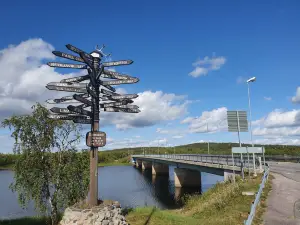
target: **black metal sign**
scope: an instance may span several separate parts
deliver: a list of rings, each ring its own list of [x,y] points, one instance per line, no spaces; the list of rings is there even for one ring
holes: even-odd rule
[[[91,124],[92,120],[90,119],[74,119],[73,122],[76,123],[87,124]]]
[[[50,90],[64,91],[69,92],[87,93],[88,93],[87,90],[87,89],[72,87],[66,87],[52,86],[54,85],[50,86],[47,85],[46,88]]]
[[[48,117],[48,118],[62,120],[67,120],[82,119],[90,119],[90,117],[83,116],[79,115],[70,115],[66,114],[66,115],[53,114],[49,114]]]
[[[105,67],[117,66],[122,65],[129,65],[133,63],[133,61],[131,60],[119,60],[121,61],[117,61],[105,62],[101,64]]]
[[[70,50],[78,54],[82,52],[84,52],[84,51],[70,44],[67,44],[66,47]]]
[[[76,113],[92,117],[92,113],[91,112],[77,107],[70,105],[66,108],[69,110]]]
[[[83,75],[85,76],[81,76],[72,78],[64,79],[59,82],[63,83],[75,83],[87,80],[89,79],[89,75]]]
[[[104,108],[103,107],[104,111],[109,112],[119,112],[134,113],[138,113],[141,111],[137,109],[122,108],[114,107],[107,107],[109,108]]]
[[[87,87],[88,84],[86,83],[71,83],[55,82],[51,82],[47,84],[47,86],[51,86],[64,87],[70,87],[79,88],[83,89]]]
[[[87,65],[91,68],[93,68],[92,61],[93,63],[93,59],[92,56],[91,56],[86,53],[83,52],[79,53],[80,56],[86,64],[89,64]]]
[[[80,96],[81,95],[74,94],[73,97],[74,99],[83,103],[87,105],[92,106],[92,102],[89,100],[85,98]]]
[[[124,108],[135,109],[139,109],[139,106],[135,105],[121,105],[117,107],[120,108]]]
[[[116,72],[108,70],[104,70],[102,74],[100,75],[105,78],[116,79],[131,79],[132,77],[128,75],[117,73],[119,72]]]
[[[140,80],[137,78],[133,78],[135,79],[129,79],[123,80],[125,79],[119,80],[103,81],[102,80],[102,85],[115,85],[126,84],[130,84],[138,82]]]
[[[76,61],[80,62],[84,62],[85,61],[81,58],[77,56],[74,56],[70,54],[65,53],[58,51],[53,51],[52,53],[57,56],[60,57]]]
[[[87,67],[87,65],[79,64],[69,64],[65,63],[51,62],[46,63],[51,67],[69,68],[78,69],[86,69]]]
[[[124,95],[120,95],[110,96],[108,97],[112,99],[112,100],[131,99],[137,98],[139,96],[136,94],[128,94]]]
[[[45,101],[49,104],[61,104],[74,103],[78,103],[78,101],[77,101],[73,99],[74,100],[60,99],[49,99]]]
[[[125,105],[129,103],[126,101],[121,101],[119,102],[114,102],[108,103],[100,104],[100,107],[106,108],[111,107]]]
[[[86,145],[90,147],[102,147],[106,145],[106,133],[104,132],[95,131],[93,132],[88,132],[86,135]]]
[[[71,111],[66,108],[65,108],[54,107],[49,110],[54,113],[67,114],[76,114],[76,113]]]

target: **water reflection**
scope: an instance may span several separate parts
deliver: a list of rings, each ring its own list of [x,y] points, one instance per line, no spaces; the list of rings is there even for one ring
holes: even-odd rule
[[[98,181],[98,190],[99,198],[104,199],[118,200],[121,203],[122,207],[129,207],[156,206],[163,209],[179,208],[182,204],[181,197],[187,194],[199,193],[204,192],[218,181],[222,181],[223,177],[202,173],[202,189],[178,188],[174,188],[174,167],[169,166],[169,176],[160,175],[152,176],[151,170],[142,171],[131,166],[111,166],[109,167],[102,167],[98,169],[99,178]],[[0,171],[0,219],[9,217],[12,218],[37,215],[35,214],[32,203],[27,210],[22,210],[18,203],[16,194],[11,192],[9,185],[13,180],[13,171]]]

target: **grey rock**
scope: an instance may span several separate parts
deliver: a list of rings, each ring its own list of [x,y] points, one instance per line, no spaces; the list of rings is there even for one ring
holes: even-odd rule
[[[102,223],[102,225],[109,225],[109,221],[107,220],[103,220]]]

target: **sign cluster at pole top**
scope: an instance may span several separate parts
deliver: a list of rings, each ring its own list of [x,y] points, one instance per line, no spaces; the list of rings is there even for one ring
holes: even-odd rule
[[[100,111],[109,112],[140,113],[139,106],[130,104],[139,96],[135,94],[128,94],[122,95],[117,93],[113,85],[128,84],[138,83],[138,78],[105,69],[105,67],[128,65],[132,64],[133,60],[125,60],[106,62],[101,62],[102,58],[107,56],[102,51],[104,46],[100,49],[96,48],[93,52],[88,53],[70,44],[65,45],[73,54],[57,51],[53,51],[54,55],[62,58],[71,60],[79,63],[74,64],[70,63],[52,62],[47,63],[51,67],[61,68],[82,69],[87,69],[87,74],[82,76],[67,78],[63,79],[59,82],[50,82],[45,87],[50,90],[70,92],[74,92],[75,94],[56,99],[49,99],[45,102],[49,104],[67,104],[65,108],[61,107],[52,107],[50,110],[49,118],[60,120],[71,120],[75,123],[87,124],[91,124],[91,131],[86,134],[86,145],[92,148],[103,147],[106,143],[106,133],[98,131],[99,123],[99,115]],[[67,105],[71,103],[77,105]]]

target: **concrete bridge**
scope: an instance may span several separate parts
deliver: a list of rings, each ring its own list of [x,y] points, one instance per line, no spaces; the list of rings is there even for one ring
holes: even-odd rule
[[[244,160],[240,156],[236,157],[236,155],[232,161],[232,156],[208,155],[183,155],[185,154],[175,155],[176,154],[168,155],[132,155],[132,159],[135,166],[144,170],[151,170],[153,175],[160,175],[158,174],[169,175],[169,165],[175,166],[174,173],[175,187],[197,187],[201,186],[201,172],[209,173],[225,177],[224,178],[224,181],[232,180],[234,176],[241,175],[242,171],[242,161],[243,163],[244,172],[254,172],[253,160],[248,159]],[[261,160],[260,158],[257,159],[255,170],[256,173],[262,173],[263,171]]]

